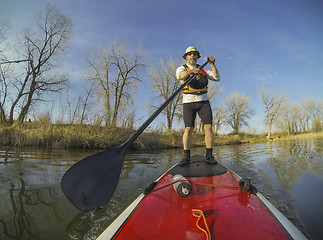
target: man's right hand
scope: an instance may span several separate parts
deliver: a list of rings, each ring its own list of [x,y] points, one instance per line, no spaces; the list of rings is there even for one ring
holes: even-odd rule
[[[199,74],[200,76],[200,72],[201,72],[199,68],[193,68],[195,69],[191,70],[191,73],[194,74]]]

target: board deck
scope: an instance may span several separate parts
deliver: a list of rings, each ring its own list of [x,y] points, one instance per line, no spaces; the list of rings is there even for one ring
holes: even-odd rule
[[[184,239],[200,240],[211,239],[276,239],[306,239],[299,230],[259,193],[255,194],[241,191],[239,187],[239,176],[220,164],[214,165],[207,164],[203,156],[193,156],[190,165],[181,167],[176,165],[156,181],[154,187],[146,195],[142,194],[99,236],[98,240],[115,239]],[[177,173],[183,176],[191,186],[191,193],[186,197],[180,196],[174,188],[174,177]]]

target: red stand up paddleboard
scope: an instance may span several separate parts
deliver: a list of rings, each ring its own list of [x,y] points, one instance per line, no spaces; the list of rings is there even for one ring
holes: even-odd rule
[[[98,238],[98,240],[116,239],[121,240],[145,239],[150,240],[179,240],[234,239],[245,240],[258,239],[265,240],[270,239],[274,240],[283,239],[306,239],[304,235],[265,198],[260,193],[256,193],[256,189],[247,180],[243,180],[237,175],[219,163],[215,165],[210,165],[205,162],[205,158],[201,156],[193,156],[189,165],[183,167],[176,165],[145,190],[145,194],[141,194]]]

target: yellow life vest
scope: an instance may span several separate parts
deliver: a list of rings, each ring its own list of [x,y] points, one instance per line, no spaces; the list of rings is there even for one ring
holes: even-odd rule
[[[206,73],[202,68],[201,73],[201,75],[196,75],[194,79],[186,86],[184,87],[183,92],[185,94],[190,94],[199,95],[207,93],[207,88],[208,90],[207,84],[208,86],[208,80],[206,77]],[[191,70],[186,64],[184,65],[183,65],[187,71]],[[183,81],[183,85],[185,82],[189,77]],[[200,65],[197,65],[198,68],[200,68]],[[190,76],[192,76],[191,74]]]

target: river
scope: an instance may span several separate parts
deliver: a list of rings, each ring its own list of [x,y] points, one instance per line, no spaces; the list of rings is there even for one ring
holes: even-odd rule
[[[108,206],[101,210],[93,212],[79,212],[64,196],[60,188],[60,180],[64,173],[73,163],[95,152],[78,150],[69,151],[61,150],[36,149],[32,148],[20,149],[0,147],[0,240],[19,239],[29,240],[36,239],[56,240],[85,239],[95,239],[148,185],[181,159],[182,149],[155,151],[128,152],[125,159],[119,183],[116,191]],[[249,177],[261,193],[265,196],[310,239],[322,239],[323,233],[322,225],[323,213],[322,203],[323,195],[323,138],[306,139],[230,146],[221,146],[213,148],[217,160],[237,173],[242,177]],[[192,150],[192,154],[204,154],[204,149],[198,148]]]

